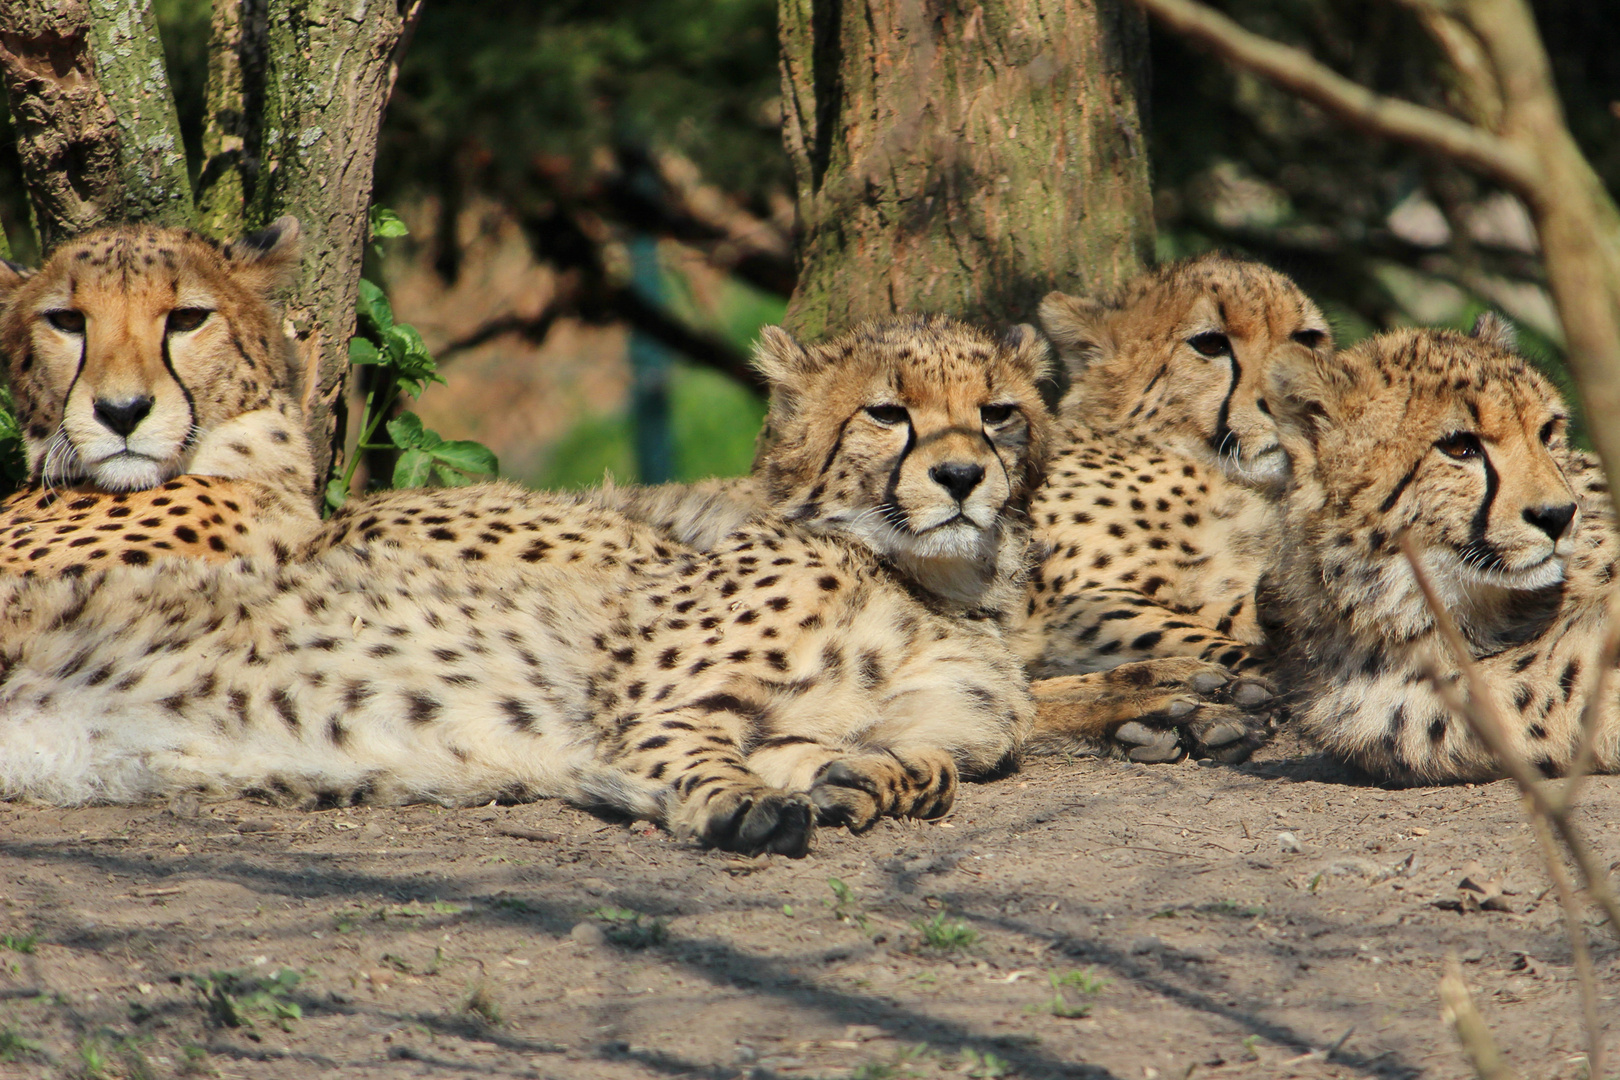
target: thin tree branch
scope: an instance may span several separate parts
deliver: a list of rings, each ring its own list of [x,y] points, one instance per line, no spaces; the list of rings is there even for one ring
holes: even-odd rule
[[[1396,139],[1471,165],[1518,191],[1528,190],[1540,182],[1541,172],[1534,157],[1515,145],[1491,133],[1439,111],[1378,94],[1338,74],[1302,51],[1251,33],[1227,17],[1193,0],[1136,0],[1139,5],[1173,29],[1201,43],[1223,59],[1262,76],[1369,133]]]
[[[1545,816],[1532,814],[1532,823],[1542,855],[1560,905],[1571,950],[1588,1038],[1587,1076],[1602,1077],[1604,1060],[1603,1030],[1597,1012],[1597,990],[1591,955],[1586,938],[1584,914]]]
[[[1443,1019],[1451,1025],[1481,1080],[1517,1080],[1517,1076],[1502,1059],[1489,1030],[1476,1008],[1463,976],[1457,957],[1454,953],[1447,956],[1444,974],[1439,985]]]
[[[1462,718],[1524,794],[1534,812],[1548,818],[1580,868],[1587,888],[1604,912],[1616,937],[1620,939],[1620,903],[1607,884],[1607,868],[1601,865],[1572,824],[1569,806],[1550,798],[1542,785],[1542,778],[1509,743],[1495,692],[1471,655],[1466,642],[1423,569],[1409,537],[1402,536],[1401,546],[1440,634],[1468,685],[1468,697],[1465,702],[1454,686],[1436,673],[1430,678],[1439,696]]]

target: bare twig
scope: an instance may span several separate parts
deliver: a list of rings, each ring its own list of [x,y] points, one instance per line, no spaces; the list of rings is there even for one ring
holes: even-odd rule
[[[1382,136],[1394,138],[1468,164],[1518,189],[1539,182],[1539,168],[1534,157],[1494,134],[1439,111],[1378,94],[1338,74],[1302,51],[1251,33],[1232,20],[1192,0],[1136,0],[1144,8],[1174,29],[1196,40],[1235,65],[1253,71],[1364,130]]]
[[[1468,686],[1468,697],[1465,701],[1450,682],[1434,672],[1430,679],[1440,697],[1461,717],[1527,797],[1533,812],[1547,818],[1580,868],[1589,892],[1602,908],[1616,937],[1620,937],[1620,903],[1607,884],[1607,869],[1600,864],[1574,826],[1568,806],[1563,799],[1553,800],[1544,789],[1541,776],[1510,743],[1495,693],[1478,664],[1474,662],[1466,642],[1423,569],[1409,537],[1403,536],[1400,543],[1440,634]]]
[[[1488,1028],[1476,1008],[1466,984],[1456,954],[1447,956],[1444,974],[1439,985],[1443,1019],[1451,1025],[1481,1080],[1517,1080],[1517,1076],[1502,1059]]]
[[[1562,910],[1578,984],[1588,1039],[1588,1076],[1601,1078],[1604,1074],[1603,1068],[1604,1048],[1603,1030],[1597,1012],[1597,991],[1591,956],[1586,938],[1584,914],[1545,816],[1531,813],[1531,820],[1542,855]]]

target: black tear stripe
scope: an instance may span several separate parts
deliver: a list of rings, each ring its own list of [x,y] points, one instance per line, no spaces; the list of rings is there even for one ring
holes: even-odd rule
[[[916,445],[916,428],[908,419],[907,438],[906,443],[896,460],[886,484],[880,506],[898,508],[894,501],[897,493],[897,489],[903,467]]]
[[[830,469],[840,450],[848,425],[853,417],[847,417],[840,423],[834,443],[817,475],[818,480],[826,474]]]
[[[188,412],[188,434],[182,445],[189,445],[196,439],[196,412],[194,398],[191,391],[178,376],[174,368],[171,356],[168,335],[164,333],[161,343],[161,352],[163,363],[170,376],[180,388],[187,404]]]
[[[1486,487],[1484,497],[1471,523],[1470,539],[1472,543],[1491,551],[1485,539],[1490,513],[1499,485],[1499,478],[1488,453],[1482,445],[1480,457],[1485,471]]]
[[[1242,367],[1234,353],[1229,352],[1231,367],[1231,379],[1228,391],[1222,401],[1217,414],[1216,427],[1209,439],[1210,448],[1219,456],[1226,440],[1232,434],[1229,424],[1230,405],[1241,379]]]
[[[1379,507],[1379,513],[1386,513],[1391,510],[1414,478],[1422,459],[1418,459],[1397,483]]]

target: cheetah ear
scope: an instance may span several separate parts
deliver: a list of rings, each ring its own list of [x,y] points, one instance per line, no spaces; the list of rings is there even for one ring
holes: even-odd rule
[[[1495,311],[1486,311],[1477,317],[1470,336],[1506,352],[1516,352],[1518,348],[1518,335],[1512,324]]]
[[[1032,381],[1039,381],[1049,375],[1051,366],[1051,353],[1047,343],[1031,324],[1019,324],[1010,328],[1003,337],[1002,344],[1014,365]]]
[[[235,277],[251,290],[267,295],[277,292],[291,284],[295,278],[299,267],[301,251],[301,228],[296,218],[285,214],[266,228],[246,235],[225,247],[225,255]]]
[[[1077,379],[1096,362],[1111,358],[1117,352],[1117,345],[1105,322],[1105,308],[1094,301],[1053,291],[1045,297],[1039,306],[1038,315],[1042,327],[1057,349],[1058,354],[1072,379]]]
[[[4,306],[8,302],[15,291],[33,275],[33,271],[17,263],[0,258],[0,306]]]
[[[783,390],[791,392],[799,386],[801,380],[819,367],[819,363],[812,351],[805,348],[784,329],[776,326],[767,326],[761,330],[759,340],[754,348],[753,363],[770,385],[775,398]]]

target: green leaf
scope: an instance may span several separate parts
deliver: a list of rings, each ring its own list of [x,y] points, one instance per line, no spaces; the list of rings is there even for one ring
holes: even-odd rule
[[[327,506],[334,510],[341,507],[345,503],[348,496],[347,486],[342,476],[334,476],[328,483],[325,493],[325,499]]]
[[[369,330],[375,335],[379,335],[395,325],[392,307],[382,289],[370,281],[362,279],[359,284],[357,310],[362,322],[362,327]]]
[[[430,476],[432,463],[432,457],[424,451],[417,449],[407,449],[400,455],[393,474],[392,486],[396,488],[424,487]]]
[[[449,468],[441,464],[435,463],[433,467],[433,474],[447,487],[458,487],[469,486],[474,482],[472,478],[464,474]]]
[[[384,356],[368,338],[357,336],[350,339],[349,348],[349,360],[352,365],[376,365],[384,363]]]
[[[386,424],[386,430],[396,446],[405,449],[419,448],[423,446],[425,429],[419,417],[412,413],[406,412]]]
[[[370,233],[373,239],[402,237],[410,234],[402,219],[391,209],[375,205],[370,208],[369,215]]]
[[[428,450],[436,460],[456,469],[475,474],[492,474],[498,472],[498,462],[495,454],[482,444],[474,441],[444,441]]]

